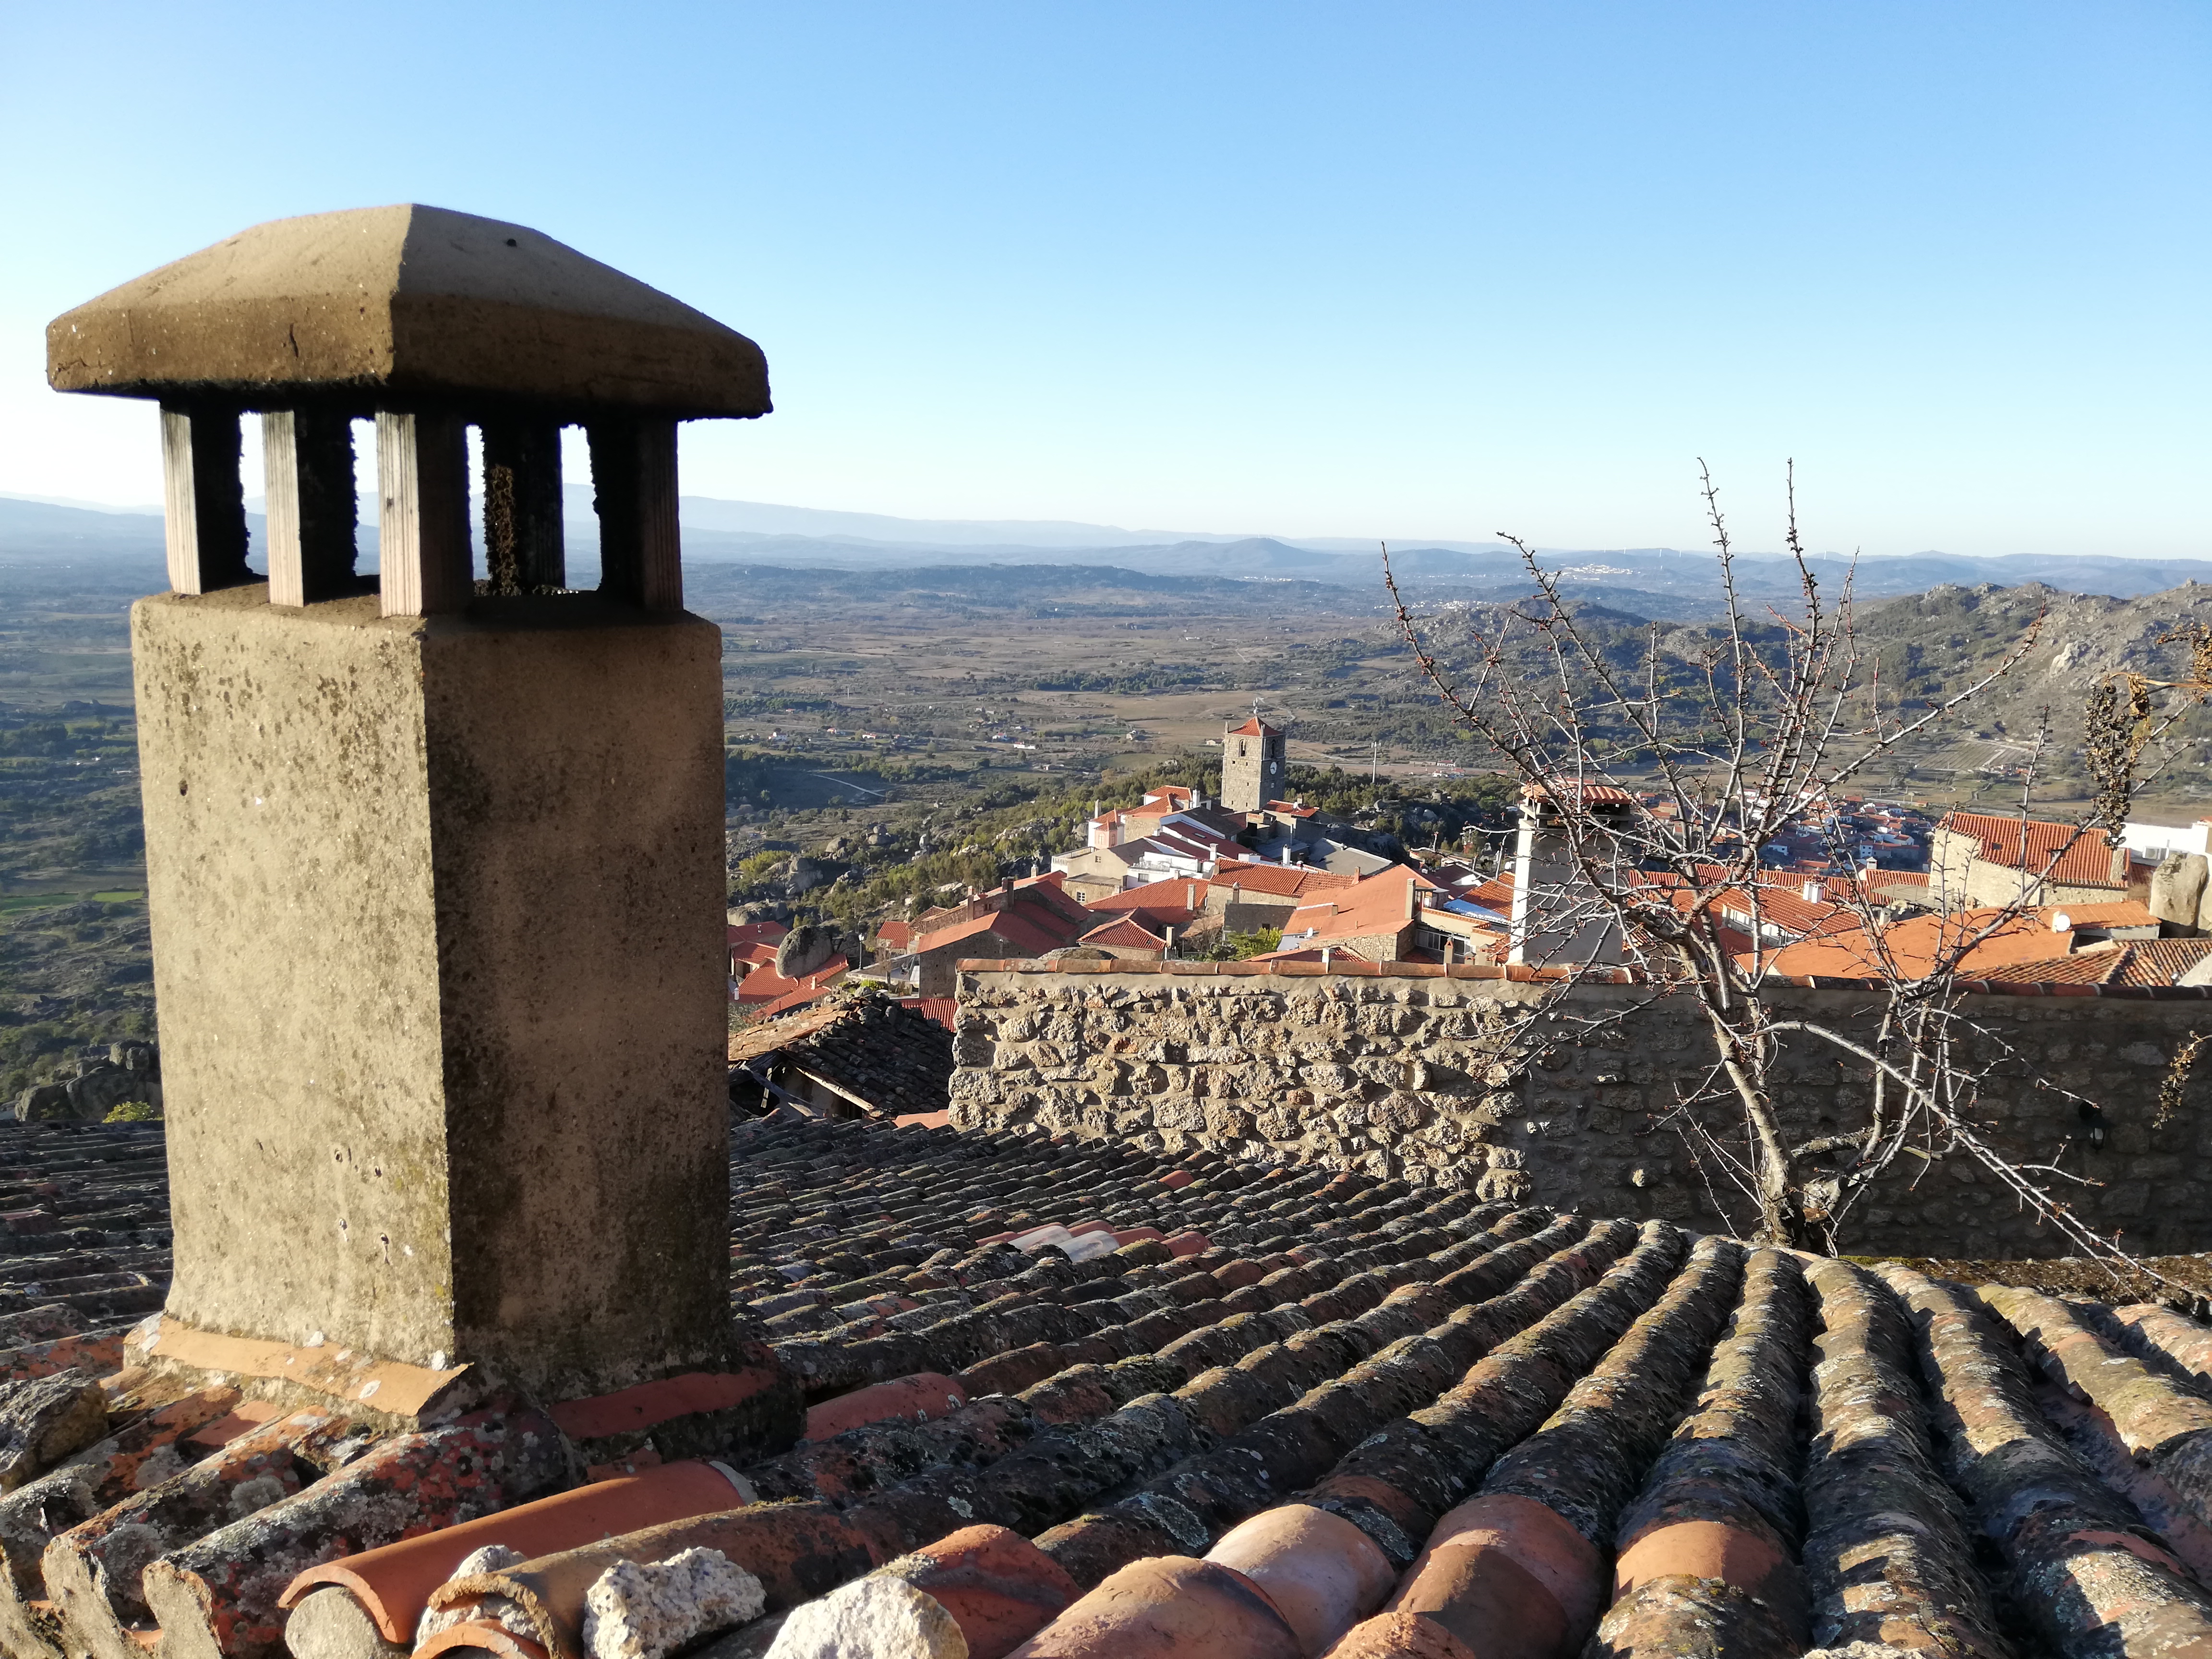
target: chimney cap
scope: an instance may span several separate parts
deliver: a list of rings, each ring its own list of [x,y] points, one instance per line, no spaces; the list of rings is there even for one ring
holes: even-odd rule
[[[422,204],[397,204],[269,221],[121,285],[58,318],[47,326],[48,381],[56,390],[168,399],[223,398],[246,407],[290,407],[310,402],[354,407],[532,404],[569,421],[615,412],[678,418],[761,416],[771,410],[764,355],[753,341],[665,294],[526,227]]]

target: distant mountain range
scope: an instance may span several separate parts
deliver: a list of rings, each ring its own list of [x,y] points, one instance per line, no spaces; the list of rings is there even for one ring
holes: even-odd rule
[[[1140,573],[1324,582],[1358,592],[1363,604],[1376,603],[1382,565],[1376,545],[1337,538],[1307,539],[1138,531],[1062,521],[925,520],[688,496],[680,503],[687,556],[692,560],[770,564],[793,568],[882,568],[912,569],[948,563],[1115,567]],[[1942,584],[2014,586],[2036,581],[2062,591],[2127,599],[2212,579],[2212,560],[2133,559],[2105,555],[1967,556],[1930,552],[1860,558],[1854,580],[1857,592],[1869,598],[1920,592]],[[1541,556],[1577,596],[1613,609],[1670,620],[1711,615],[1716,602],[1711,554],[1652,547],[1630,550],[1542,550]],[[163,536],[159,514],[0,495],[0,558],[159,555]],[[1491,544],[1422,541],[1392,548],[1394,568],[1425,597],[1506,598],[1525,592],[1526,580],[1511,550]],[[579,579],[596,571],[597,530],[588,486],[568,488],[571,568]],[[1796,591],[1796,572],[1781,555],[1753,554],[1741,556],[1736,571],[1743,593],[1763,599]],[[1827,592],[1835,592],[1850,568],[1847,558],[1823,554],[1811,562]],[[376,542],[374,514],[365,501],[361,537],[365,560],[373,562]],[[248,511],[255,544],[264,533],[258,512]]]

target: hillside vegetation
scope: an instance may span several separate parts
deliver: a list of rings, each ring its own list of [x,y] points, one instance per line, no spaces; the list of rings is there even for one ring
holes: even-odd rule
[[[2081,766],[2083,713],[2090,693],[2103,678],[2123,669],[2158,678],[2178,678],[2190,663],[2189,643],[2164,637],[2212,621],[2212,586],[2192,582],[2166,592],[2130,599],[2062,592],[2036,582],[2012,587],[1946,586],[1859,608],[1856,634],[1886,714],[1908,719],[1990,674],[2017,652],[2025,654],[1971,702],[1873,771],[1867,783],[1945,801],[2014,799],[2033,762],[2037,799],[2055,804],[2083,797],[2090,788]],[[1653,680],[1686,715],[1701,696],[1707,659],[1725,643],[1723,630],[1710,623],[1657,623],[1606,606],[1581,606],[1576,623],[1615,670],[1639,688],[1654,646]],[[1436,608],[1421,620],[1441,661],[1463,676],[1473,675],[1476,638],[1504,639],[1508,672],[1527,682],[1553,672],[1549,641],[1514,619],[1521,605],[1461,602]],[[2185,714],[2164,746],[2145,796],[2169,803],[2199,802],[2212,793],[2212,715],[2199,708]],[[1780,621],[1765,617],[1748,631],[1755,649],[1772,650],[1783,638]],[[1626,721],[1599,722],[1600,736],[1625,741]],[[1408,701],[1420,700],[1408,669],[1399,672]]]

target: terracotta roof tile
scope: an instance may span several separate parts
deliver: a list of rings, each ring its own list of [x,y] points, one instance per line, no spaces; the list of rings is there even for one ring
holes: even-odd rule
[[[2127,960],[2119,981],[2130,985],[2172,985],[2184,975],[2199,965],[2212,951],[2212,939],[2161,939],[2136,941],[2124,946]]]
[[[1977,965],[1972,977],[1999,984],[2045,985],[2100,985],[2112,982],[2125,963],[2124,950],[2085,951],[2024,961]]]
[[[1845,979],[1880,978],[1886,957],[1905,978],[1924,978],[1936,964],[1966,947],[1960,970],[1971,977],[1985,978],[2005,964],[2045,960],[2067,955],[2073,942],[2071,933],[2056,933],[2032,912],[1999,921],[2000,911],[1988,908],[1911,916],[1887,925],[1875,939],[1855,926],[1767,951],[1765,960],[1769,971],[1785,975],[1812,975]]]
[[[524,1458],[514,1415],[465,1429],[326,1445],[290,1418],[256,1427],[159,1490],[163,1564],[145,1580],[179,1643],[221,1627],[279,1650],[285,1564],[298,1564],[297,1608],[378,1571],[353,1518],[372,1509],[439,1563],[390,1581],[436,1610],[501,1594],[559,1651],[580,1651],[585,1591],[608,1564],[705,1547],[744,1562],[763,1586],[764,1622],[830,1595],[805,1620],[866,1620],[876,1601],[982,1653],[1122,1654],[1465,1654],[1502,1618],[1547,1633],[1547,1649],[1791,1654],[1861,1642],[1990,1656],[2008,1651],[1998,1606],[2058,1652],[2090,1628],[2119,1646],[2212,1643],[2202,1537],[2212,1338],[2172,1314],[1957,1287],[1678,1231],[1487,1204],[1467,1190],[1093,1141],[807,1117],[788,1110],[732,1128],[729,1221],[731,1287],[758,1370],[684,1384],[705,1398],[780,1399],[781,1428],[724,1428],[714,1448],[754,1501],[700,1513],[694,1475],[665,1477],[672,1499],[603,1528],[589,1489],[520,1510],[570,1477],[550,1428]],[[459,1521],[488,1509],[514,1515],[537,1559],[437,1585]],[[155,1501],[112,1468],[79,1508],[46,1515],[70,1559]],[[0,1149],[52,1169],[51,1147],[113,1146],[137,1171],[160,1137],[67,1137],[25,1124]],[[232,1486],[281,1454],[300,1487],[234,1522]],[[553,1421],[596,1425],[629,1408],[621,1397],[556,1405]],[[490,1472],[471,1510],[453,1504],[447,1456]],[[410,1605],[380,1622],[411,1636]],[[120,1612],[147,1613],[111,1578]]]
[[[2129,899],[2107,902],[2043,907],[2039,914],[2046,925],[2054,925],[2054,919],[2063,914],[2075,927],[2157,927],[2159,920],[2141,900]]]
[[[774,964],[774,951],[770,949],[765,961],[751,969],[739,982],[736,1000],[743,1004],[761,1005],[785,1003],[794,994],[806,995],[826,987],[830,981],[848,970],[850,965],[842,955],[834,955],[811,973],[794,979],[779,973]]]
[[[1249,861],[1221,863],[1207,884],[1224,890],[1240,886],[1251,892],[1291,897],[1314,896],[1352,887],[1358,878],[1349,874],[1304,866]]]
[[[1385,869],[1359,878],[1349,888],[1327,890],[1304,901],[1284,927],[1284,936],[1296,948],[1399,931],[1413,924],[1417,910],[1415,887],[1431,885],[1407,866]]]
[[[872,994],[827,1002],[733,1033],[728,1048],[732,1067],[761,1065],[816,1078],[849,1099],[863,1102],[886,1117],[942,1109],[952,1067],[951,1031],[920,1009]]]
[[[1097,946],[1115,945],[1165,951],[1167,942],[1164,937],[1150,931],[1128,916],[1114,918],[1079,937],[1079,944]]]
[[[1978,856],[1987,862],[2075,884],[2124,887],[2125,882],[2115,882],[2112,876],[2112,848],[2103,831],[2068,823],[2035,821],[1998,815],[1954,811],[1944,816],[1937,828],[1979,842]]]

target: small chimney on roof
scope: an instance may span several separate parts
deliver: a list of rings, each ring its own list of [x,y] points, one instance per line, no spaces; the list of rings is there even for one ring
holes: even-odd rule
[[[1820,880],[1808,879],[1802,884],[1801,889],[1801,896],[1808,902],[1819,902],[1824,897],[1824,885]]]

